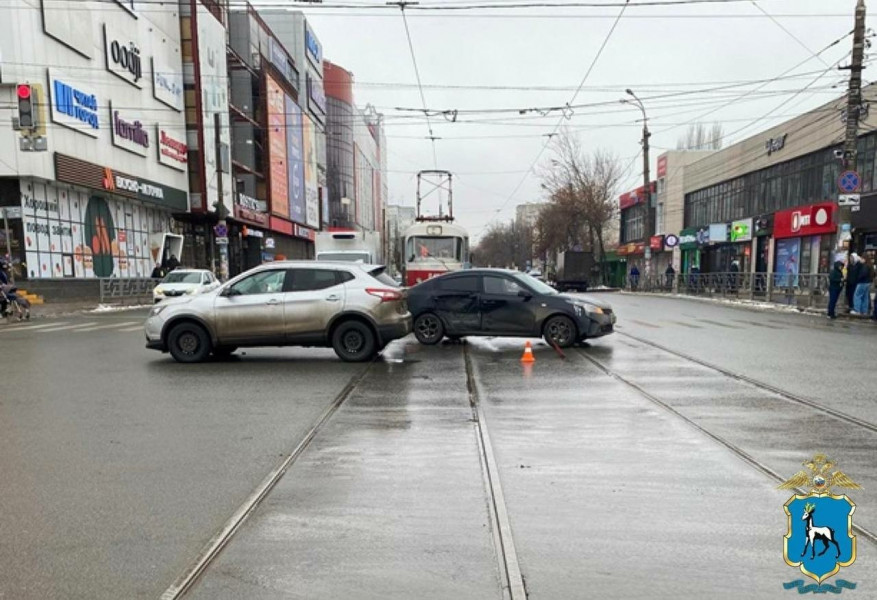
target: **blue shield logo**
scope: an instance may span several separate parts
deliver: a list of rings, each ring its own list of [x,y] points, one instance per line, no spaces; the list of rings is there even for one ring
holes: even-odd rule
[[[839,572],[840,568],[852,565],[856,558],[856,538],[852,532],[852,515],[855,510],[855,504],[845,495],[821,494],[812,493],[808,495],[795,495],[785,503],[784,510],[788,518],[788,532],[784,538],[784,559],[789,566],[799,567],[802,573],[820,583]]]

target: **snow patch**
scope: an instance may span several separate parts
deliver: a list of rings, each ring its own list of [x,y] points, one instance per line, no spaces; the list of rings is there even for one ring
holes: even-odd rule
[[[92,313],[96,313],[119,312],[135,310],[151,307],[153,305],[146,304],[140,305],[120,306],[100,304],[95,308],[86,312]]]

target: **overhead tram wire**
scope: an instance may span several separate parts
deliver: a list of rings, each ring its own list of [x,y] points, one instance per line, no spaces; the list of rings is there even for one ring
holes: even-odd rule
[[[437,154],[435,141],[436,139],[429,116],[427,112],[427,106],[421,78],[417,62],[410,30],[405,10],[409,6],[416,3],[409,2],[405,0],[398,0],[395,2],[388,2],[387,4],[399,7],[401,14],[415,74],[429,133],[429,138],[431,142],[434,164],[434,168],[438,170]]]
[[[618,25],[626,10],[629,0],[625,0],[625,2],[612,25],[585,74],[567,105],[571,105],[575,100],[592,72]],[[505,201],[496,212],[498,214],[503,210],[514,197],[526,181],[533,169],[538,163],[550,143],[552,138],[556,134],[567,115],[563,113],[551,133],[547,137],[541,148],[528,170],[523,176]],[[478,231],[476,235],[480,235],[491,222],[490,221]]]

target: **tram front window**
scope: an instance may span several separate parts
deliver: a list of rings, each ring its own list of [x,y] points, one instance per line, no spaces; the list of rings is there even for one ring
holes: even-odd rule
[[[458,261],[460,260],[462,242],[461,238],[449,237],[415,237],[409,239],[408,250],[409,262],[421,262],[433,259],[451,260]]]

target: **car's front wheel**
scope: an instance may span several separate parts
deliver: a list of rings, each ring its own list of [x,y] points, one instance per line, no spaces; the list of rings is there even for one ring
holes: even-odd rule
[[[543,330],[543,334],[544,338],[549,345],[556,345],[561,348],[567,348],[573,345],[576,340],[576,326],[570,318],[561,315],[557,315],[550,318],[545,324]]]
[[[424,313],[415,319],[413,328],[415,336],[420,343],[426,345],[433,345],[438,343],[444,336],[444,328],[442,323],[438,316],[432,313]]]
[[[372,359],[377,352],[377,342],[375,334],[367,325],[358,321],[348,321],[339,325],[335,330],[332,337],[332,346],[337,356],[347,362],[362,362]]]
[[[210,337],[203,327],[194,323],[184,323],[174,326],[168,336],[168,350],[174,359],[182,363],[191,363],[204,361],[210,355],[212,348]]]

